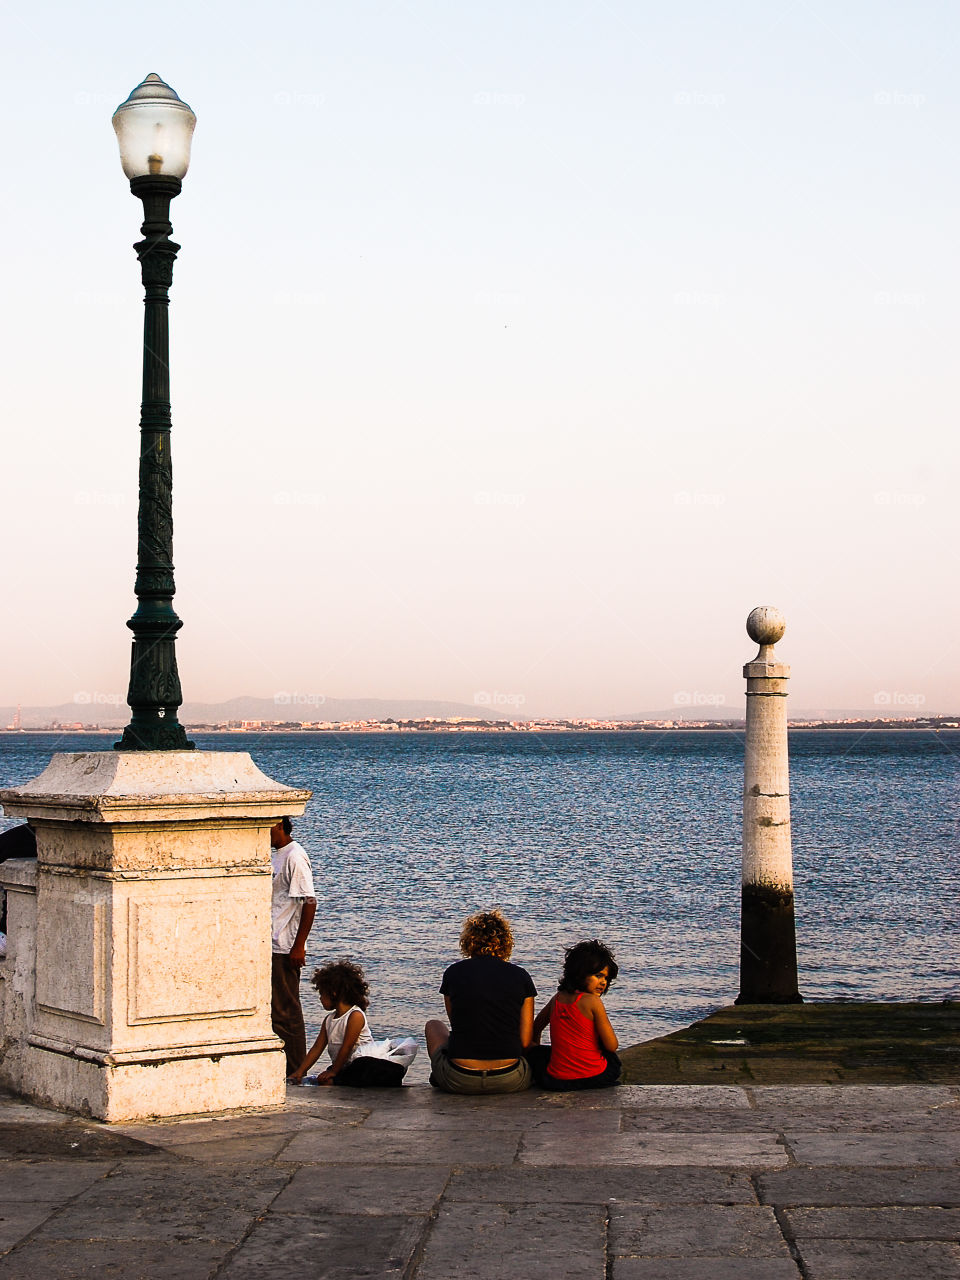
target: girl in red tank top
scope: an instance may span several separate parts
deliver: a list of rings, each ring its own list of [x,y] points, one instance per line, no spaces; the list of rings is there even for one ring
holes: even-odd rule
[[[556,994],[538,1015],[534,1024],[534,1046],[528,1053],[538,1084],[545,1089],[572,1090],[614,1085],[620,1077],[621,1065],[615,1051],[619,1044],[601,998],[618,973],[618,967],[610,949],[597,939],[579,943],[566,951],[563,974]],[[540,1036],[549,1023],[551,1043],[549,1049],[538,1046]]]

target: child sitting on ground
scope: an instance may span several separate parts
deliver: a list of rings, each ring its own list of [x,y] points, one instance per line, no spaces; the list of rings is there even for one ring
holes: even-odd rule
[[[619,972],[614,956],[602,942],[594,940],[580,942],[566,951],[563,971],[557,992],[535,1019],[532,1046],[527,1053],[537,1084],[547,1090],[564,1091],[604,1087],[617,1084],[621,1073],[621,1064],[616,1052],[618,1043],[601,998]],[[539,1046],[540,1037],[549,1022],[551,1043],[549,1047]]]
[[[418,1049],[413,1039],[374,1041],[365,1013],[369,1005],[369,988],[360,966],[344,959],[315,970],[312,982],[327,1013],[316,1041],[299,1067],[289,1078],[293,1083],[302,1084],[304,1076],[326,1047],[332,1064],[309,1082],[318,1085],[341,1085],[359,1087],[378,1087],[399,1086]]]

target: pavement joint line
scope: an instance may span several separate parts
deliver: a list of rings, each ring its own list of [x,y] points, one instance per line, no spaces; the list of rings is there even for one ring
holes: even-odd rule
[[[9,1248],[0,1250],[0,1260],[9,1257],[24,1245],[29,1243],[36,1234],[46,1227],[49,1222],[65,1209],[82,1196],[93,1186],[103,1182],[115,1173],[123,1160],[118,1160],[114,1164],[92,1183],[82,1187],[72,1196],[58,1204],[51,1204],[50,1211],[35,1228],[13,1243]]]
[[[809,1274],[795,1237],[790,1227],[789,1220],[784,1209],[775,1205],[773,1209],[773,1215],[781,1235],[793,1260],[796,1264],[801,1277],[805,1280],[809,1280]]]
[[[424,1217],[417,1243],[411,1255],[410,1261],[405,1269],[403,1280],[414,1280],[422,1262],[428,1241],[435,1223],[444,1204],[446,1194],[458,1166],[451,1166],[441,1191],[430,1210]]]
[[[249,1238],[257,1225],[266,1218],[274,1202],[287,1187],[298,1171],[299,1165],[292,1168],[286,1180],[269,1203],[259,1214],[254,1212],[248,1227],[234,1247],[228,1251],[212,1274],[211,1280],[222,1273],[224,1268],[242,1248]],[[269,1161],[270,1165],[275,1165],[276,1161]]]

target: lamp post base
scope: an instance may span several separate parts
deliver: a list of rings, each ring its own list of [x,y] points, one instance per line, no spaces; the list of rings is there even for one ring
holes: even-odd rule
[[[124,729],[120,740],[113,745],[116,751],[187,751],[195,749],[195,743],[187,739],[186,732],[184,728],[175,717],[151,718],[146,723],[137,723],[135,719]]]

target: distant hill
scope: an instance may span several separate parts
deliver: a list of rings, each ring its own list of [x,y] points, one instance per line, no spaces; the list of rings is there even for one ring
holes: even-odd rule
[[[331,721],[468,717],[500,720],[512,718],[502,711],[487,706],[434,700],[351,699],[324,699],[292,693],[269,698],[242,696],[218,703],[184,702],[178,717],[185,724],[205,724],[236,720],[307,721],[327,720]],[[24,728],[36,728],[54,722],[96,724],[109,728],[125,726],[130,716],[128,705],[99,702],[95,694],[90,699],[51,706],[21,706],[21,720]],[[15,706],[0,707],[0,729],[12,723],[16,710]]]

